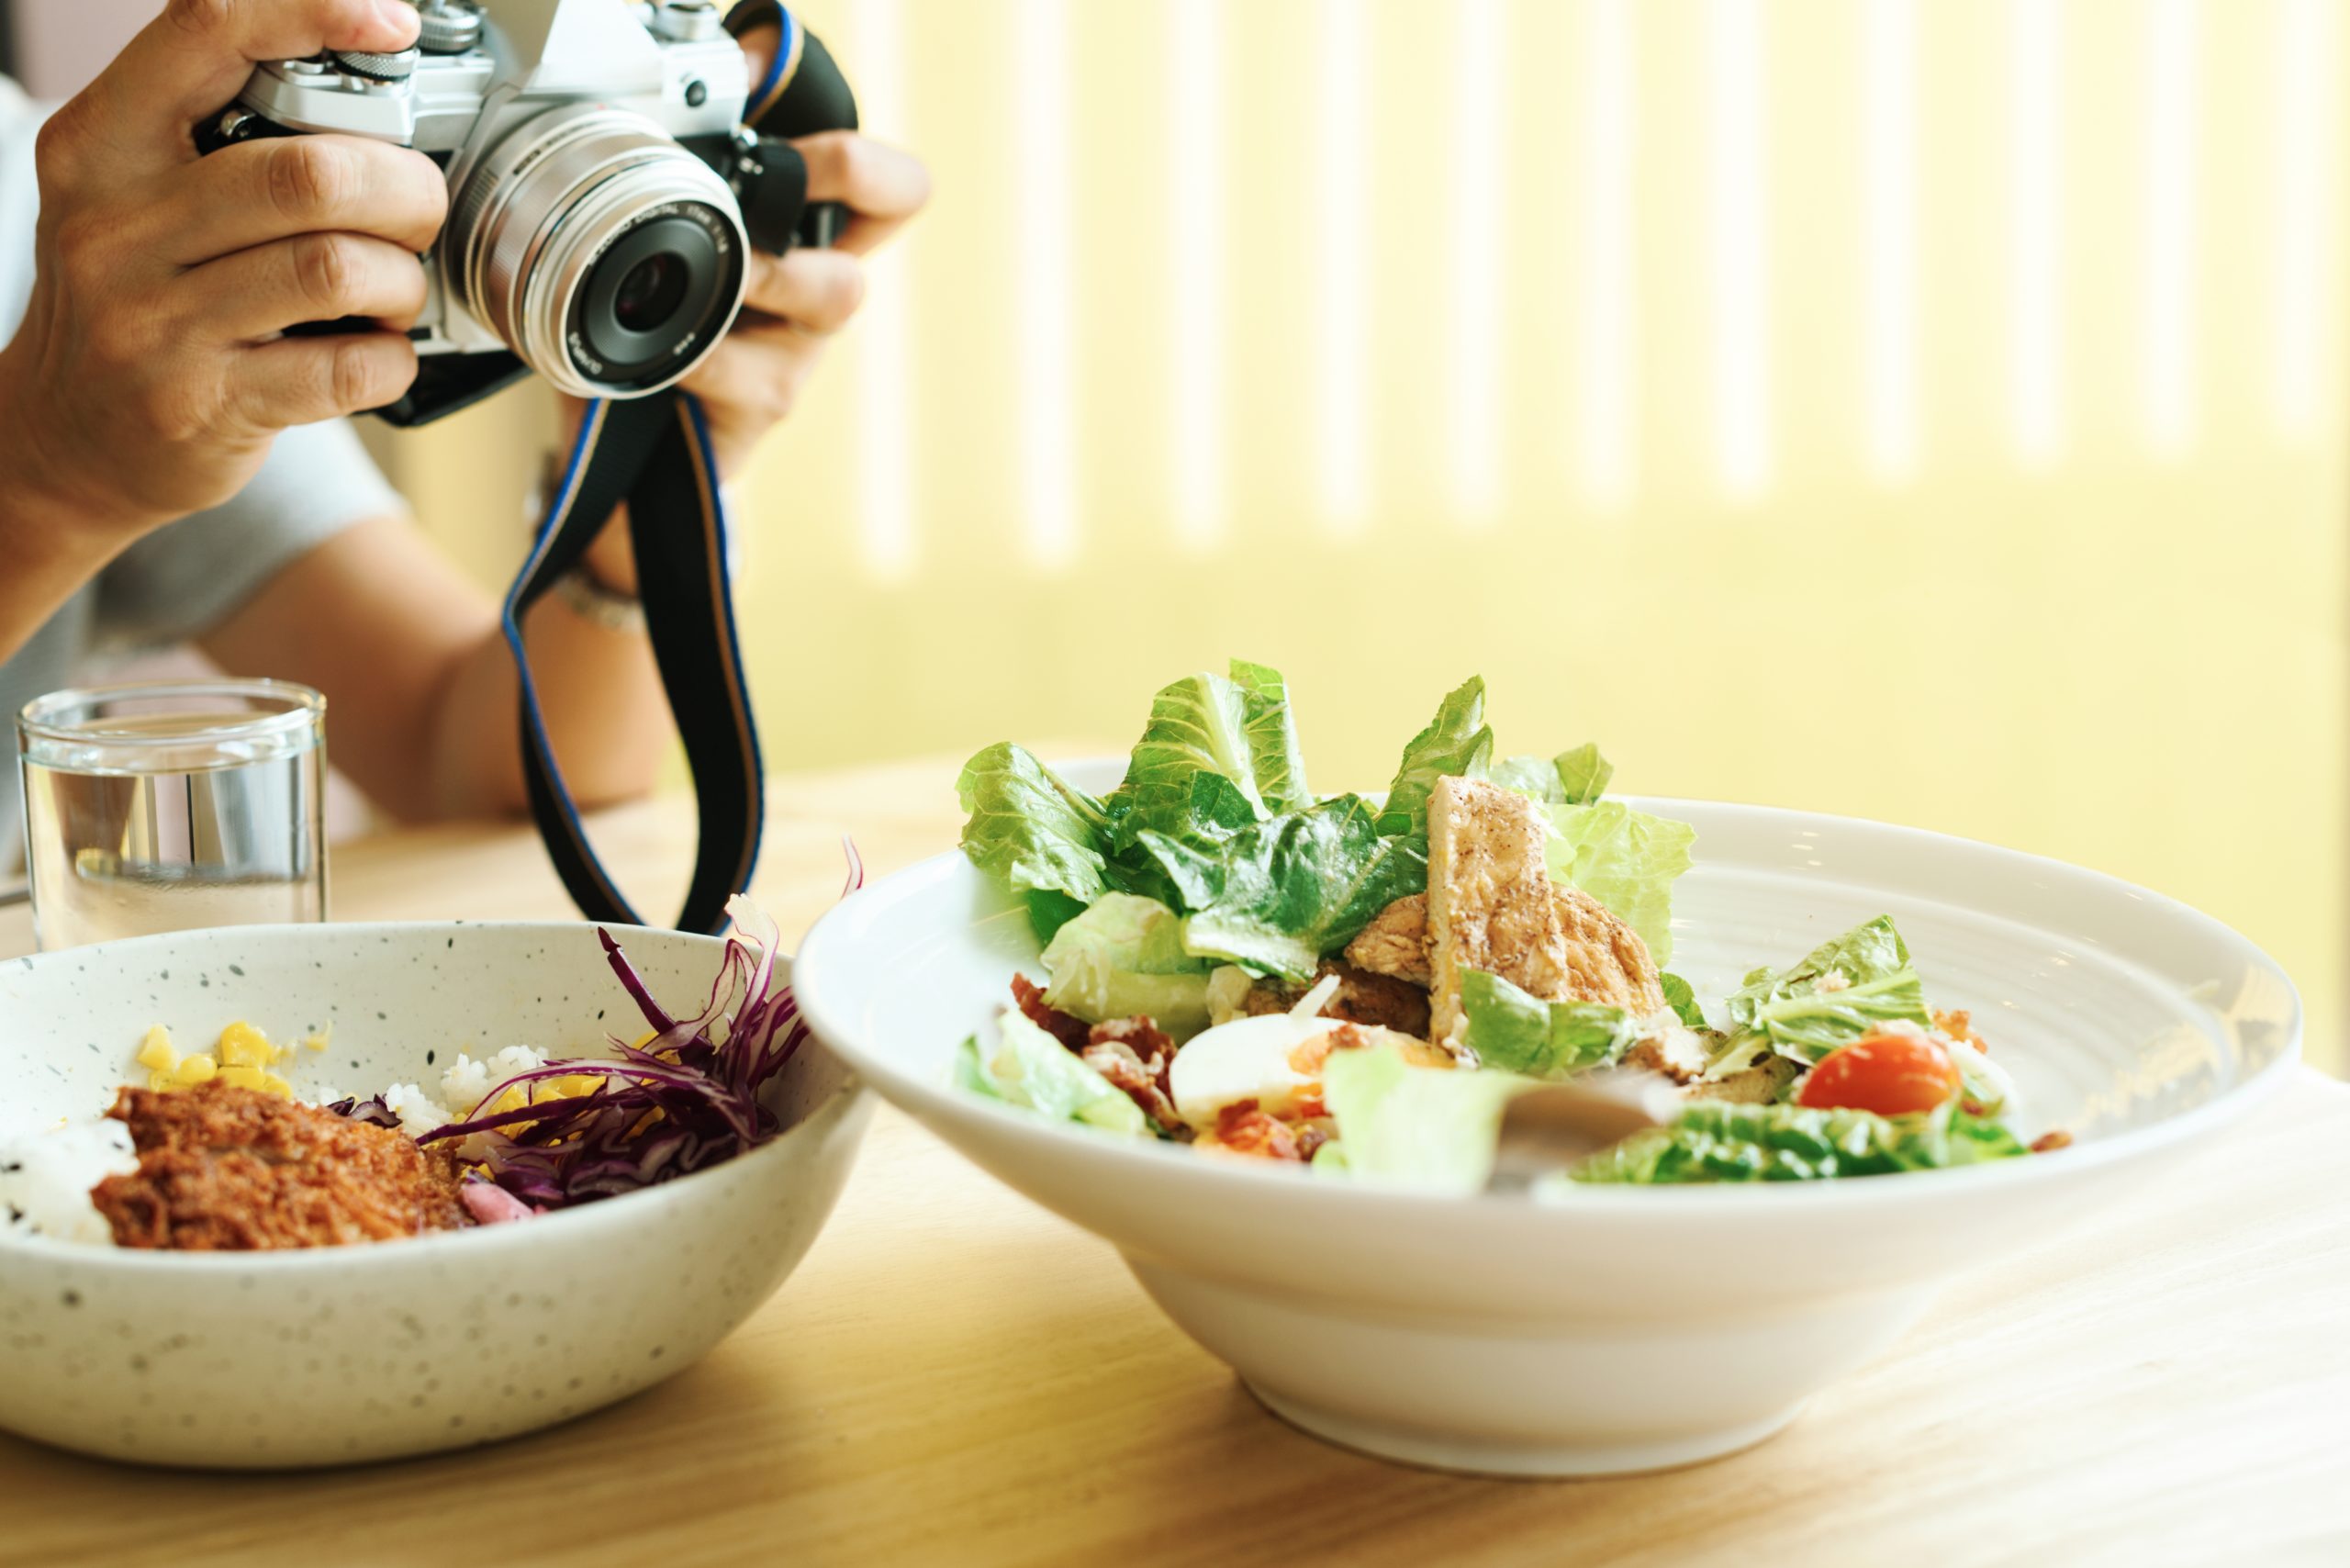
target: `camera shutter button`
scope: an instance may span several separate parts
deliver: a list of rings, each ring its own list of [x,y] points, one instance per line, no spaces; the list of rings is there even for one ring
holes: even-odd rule
[[[418,47],[426,52],[436,54],[462,53],[476,45],[480,39],[483,18],[479,8],[453,0],[428,0],[420,9],[420,28]]]
[[[417,65],[419,55],[418,49],[411,48],[393,53],[375,53],[360,51],[336,51],[331,55],[335,64],[344,73],[379,82],[403,82],[412,74]]]

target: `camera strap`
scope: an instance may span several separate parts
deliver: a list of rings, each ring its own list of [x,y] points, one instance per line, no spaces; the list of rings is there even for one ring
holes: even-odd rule
[[[503,630],[518,668],[522,759],[531,808],[562,881],[586,917],[605,923],[645,924],[603,865],[588,839],[548,734],[522,633],[526,613],[576,566],[618,506],[625,501],[647,632],[691,772],[699,823],[699,847],[677,928],[714,934],[723,929],[727,897],[747,887],[758,854],[763,812],[761,761],[733,615],[724,502],[699,403],[689,394],[670,390],[638,398],[588,403],[565,473],[504,607]]]
[[[588,837],[547,732],[523,636],[525,616],[580,560],[619,505],[625,503],[647,632],[692,777],[700,829],[696,866],[676,927],[715,935],[725,928],[727,898],[747,888],[760,846],[764,806],[761,759],[733,614],[725,506],[700,404],[692,395],[673,387],[645,397],[588,403],[565,471],[503,609],[503,630],[519,671],[521,754],[531,807],[560,879],[586,917],[598,922],[645,924],[603,865]],[[807,204],[805,164],[783,139],[856,126],[855,101],[824,46],[776,0],[744,0],[725,21],[731,33],[775,24],[779,39],[763,78],[752,88],[744,119],[758,135],[757,154],[739,170],[753,242],[778,253],[795,242],[826,244],[840,216],[830,204]]]

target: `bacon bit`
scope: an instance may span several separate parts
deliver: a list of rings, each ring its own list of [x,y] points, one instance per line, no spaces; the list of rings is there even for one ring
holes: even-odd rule
[[[1045,1002],[1043,990],[1022,975],[1014,974],[1012,982],[1012,991],[1020,1011],[1034,1023],[1052,1035],[1072,1052],[1081,1052],[1088,1042],[1091,1028],[1083,1020],[1051,1007]]]
[[[1965,1010],[1935,1011],[1933,1017],[1935,1026],[1944,1034],[1957,1040],[1964,1041],[1987,1055],[1988,1049],[1987,1043],[1971,1030],[1971,1014]]]
[[[1296,1135],[1299,1159],[1309,1163],[1321,1147],[1332,1141],[1333,1135],[1319,1126],[1308,1125],[1298,1129]]]
[[[1987,1109],[1982,1103],[1968,1097],[1961,1101],[1961,1109],[1968,1115],[1980,1117],[1987,1114]]]
[[[1214,1137],[1217,1146],[1243,1156],[1293,1161],[1304,1159],[1297,1137],[1288,1126],[1259,1109],[1259,1101],[1249,1099],[1225,1106],[1219,1113]]]
[[[1087,1046],[1080,1054],[1081,1059],[1136,1103],[1153,1121],[1181,1139],[1188,1139],[1189,1129],[1146,1061],[1128,1046],[1113,1040]]]
[[[2068,1147],[2075,1141],[2068,1131],[2058,1129],[2046,1134],[2028,1146],[2031,1153],[2045,1153]]]

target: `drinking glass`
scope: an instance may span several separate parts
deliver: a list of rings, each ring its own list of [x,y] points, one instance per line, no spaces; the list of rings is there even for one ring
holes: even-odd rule
[[[17,720],[28,878],[39,946],[49,950],[139,935],[216,925],[323,921],[328,913],[324,807],[324,698],[307,687],[273,680],[218,680],[148,683],[58,691],[27,703]]]

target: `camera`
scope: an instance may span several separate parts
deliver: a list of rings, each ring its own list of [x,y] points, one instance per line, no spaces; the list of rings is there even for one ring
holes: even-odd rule
[[[529,372],[579,398],[635,398],[657,391],[685,376],[718,345],[743,302],[748,247],[827,242],[832,211],[805,207],[805,168],[778,137],[856,125],[854,100],[821,43],[782,13],[783,47],[756,103],[743,51],[709,0],[421,0],[418,44],[397,54],[337,52],[259,65],[234,103],[197,129],[204,152],[259,138],[328,131],[379,139],[420,151],[442,168],[449,186],[448,219],[425,262],[429,301],[413,330],[420,372],[408,395],[378,413],[398,424],[418,424],[464,407]],[[778,138],[745,128],[746,112]],[[297,331],[350,330],[320,322]]]

